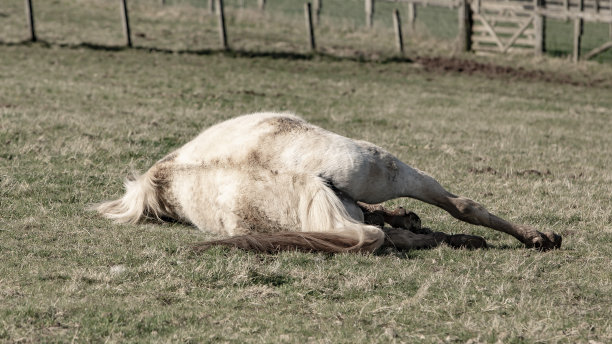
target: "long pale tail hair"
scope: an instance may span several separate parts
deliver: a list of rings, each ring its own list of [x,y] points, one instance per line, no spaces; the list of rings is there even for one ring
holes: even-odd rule
[[[159,198],[158,193],[158,185],[159,181],[150,173],[146,173],[142,175],[127,178],[124,184],[126,190],[124,196],[116,200],[104,202],[93,206],[92,209],[96,210],[105,217],[121,223],[137,223],[146,218],[152,218],[159,219],[163,216],[167,216],[167,212]]]

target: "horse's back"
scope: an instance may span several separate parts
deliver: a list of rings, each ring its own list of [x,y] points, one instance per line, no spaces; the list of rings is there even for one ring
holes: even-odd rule
[[[255,173],[263,174],[278,173],[316,176],[325,179],[330,186],[341,191],[356,200],[374,203],[383,201],[390,198],[400,169],[407,167],[388,152],[368,142],[355,140],[333,133],[309,123],[294,115],[277,113],[257,113],[238,117],[212,126],[177,151],[176,164],[188,166],[212,166],[236,169],[247,169]]]

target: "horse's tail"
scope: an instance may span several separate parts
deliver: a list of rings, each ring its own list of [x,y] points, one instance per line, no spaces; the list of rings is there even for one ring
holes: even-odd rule
[[[157,184],[158,182],[152,173],[148,172],[142,175],[126,179],[124,184],[126,190],[124,196],[119,199],[98,204],[93,206],[92,209],[96,210],[104,216],[117,222],[126,223],[136,223],[145,218],[160,218],[164,213],[164,207],[159,198]]]
[[[337,233],[315,232],[280,232],[278,233],[256,233],[231,237],[229,238],[199,243],[194,246],[195,252],[201,252],[209,249],[215,246],[220,246],[233,247],[245,250],[264,253],[275,253],[283,251],[319,252],[334,253],[362,251],[374,251],[363,248],[363,245],[359,245],[359,239],[350,236]]]
[[[298,213],[302,226],[301,232],[255,233],[195,244],[194,250],[203,251],[215,246],[229,246],[251,251],[270,253],[286,251],[325,252],[329,253],[352,252],[362,251],[372,252],[379,248],[384,242],[384,233],[379,228],[361,223],[351,218],[342,202],[329,186],[320,178],[316,177],[306,184],[301,191],[298,209]]]

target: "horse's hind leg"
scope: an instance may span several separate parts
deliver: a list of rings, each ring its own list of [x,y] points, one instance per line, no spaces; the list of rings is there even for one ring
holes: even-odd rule
[[[561,247],[562,237],[552,232],[542,233],[529,226],[513,224],[489,212],[481,205],[469,199],[446,192],[432,192],[430,197],[427,201],[444,209],[454,217],[458,219],[472,224],[485,226],[512,235],[528,247],[534,247],[542,250],[546,250]]]
[[[401,188],[397,196],[411,197],[437,206],[445,210],[457,219],[476,225],[485,226],[512,235],[528,247],[533,247],[543,250],[561,247],[562,237],[552,232],[542,233],[529,226],[513,224],[489,212],[481,205],[469,199],[452,194],[443,188],[435,179],[398,161],[401,171],[396,188]]]

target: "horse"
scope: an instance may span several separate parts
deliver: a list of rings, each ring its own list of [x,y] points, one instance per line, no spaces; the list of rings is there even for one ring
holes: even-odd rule
[[[413,198],[441,208],[457,219],[475,225],[483,226],[512,235],[527,247],[545,250],[561,247],[562,237],[552,232],[540,232],[530,226],[511,223],[487,211],[485,207],[467,198],[450,193],[428,174],[406,164],[385,150],[369,142],[347,138],[312,124],[293,114],[265,112],[240,116],[209,127],[192,140],[155,163],[146,173],[125,180],[125,194],[119,199],[98,204],[95,209],[104,216],[117,222],[134,223],[147,220],[176,221],[191,224],[202,230],[220,234],[226,238],[195,244],[194,249],[202,251],[218,245],[269,253],[290,250],[337,253],[344,252],[374,252],[386,246],[402,250],[434,247],[443,243],[456,247],[478,248],[488,246],[482,237],[461,234],[451,235],[421,227],[418,216],[401,208],[393,210],[385,209],[380,203],[400,197]]]

